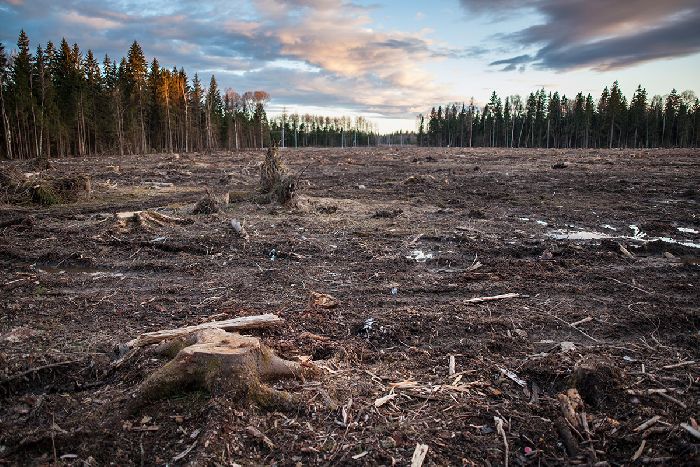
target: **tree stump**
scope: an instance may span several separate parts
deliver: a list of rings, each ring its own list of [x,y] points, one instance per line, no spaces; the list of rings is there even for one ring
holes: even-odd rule
[[[316,374],[316,369],[311,365],[304,365],[279,358],[256,337],[227,332],[221,329],[204,329],[184,337],[160,345],[159,352],[168,355],[176,354],[173,359],[149,376],[136,390],[130,402],[130,410],[134,411],[149,403],[184,390],[204,389],[215,395],[226,395],[231,398],[243,399],[269,409],[292,409],[300,404],[291,394],[271,388],[264,382],[287,378],[302,378],[307,375]]]
[[[295,177],[290,175],[280,156],[276,145],[268,148],[266,156],[260,168],[260,191],[264,196],[264,200],[268,202],[275,201],[284,205],[289,204],[294,198],[297,188],[297,181]]]

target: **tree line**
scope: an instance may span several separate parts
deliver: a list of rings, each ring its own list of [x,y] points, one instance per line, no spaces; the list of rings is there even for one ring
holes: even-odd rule
[[[286,147],[346,147],[369,146],[377,144],[377,132],[376,127],[372,122],[361,116],[354,118],[347,116],[333,117],[318,115],[291,113],[293,114],[284,113],[270,120],[270,126],[271,138],[281,146]]]
[[[92,155],[105,153],[142,154],[153,152],[186,152],[225,149],[260,148],[270,143],[269,128],[264,107],[271,97],[264,91],[245,92],[241,95],[228,88],[222,95],[213,74],[206,89],[196,73],[191,81],[183,68],[162,68],[156,57],[148,64],[140,45],[135,40],[124,57],[118,62],[105,55],[100,64],[91,50],[83,54],[77,44],[71,46],[63,38],[57,48],[51,41],[31,52],[29,37],[21,30],[15,53],[8,55],[0,42],[0,127],[2,134],[0,145],[0,158],[18,159]]]
[[[524,100],[518,95],[509,96],[502,100],[494,90],[488,103],[482,107],[476,106],[473,99],[468,105],[456,103],[432,109],[429,115],[418,114],[418,144],[425,146],[579,148],[696,147],[700,146],[700,102],[692,90],[679,93],[674,89],[665,97],[655,95],[650,100],[645,89],[639,85],[628,103],[616,80],[610,88],[606,87],[597,101],[589,94],[578,93],[572,100],[558,93],[547,93],[542,89],[532,93]]]

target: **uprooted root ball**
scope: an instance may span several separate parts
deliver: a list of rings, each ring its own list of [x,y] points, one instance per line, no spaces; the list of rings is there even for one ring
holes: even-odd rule
[[[264,384],[264,381],[271,381],[284,378],[299,378],[317,373],[315,368],[279,358],[257,338],[224,331],[220,329],[207,329],[191,334],[184,338],[171,341],[161,345],[160,349],[161,353],[170,354],[176,353],[173,359],[149,376],[136,390],[130,403],[130,410],[134,411],[149,403],[186,389],[204,389],[213,394],[225,393],[230,397],[246,400],[268,409],[291,409],[297,407],[300,402],[287,392],[276,390]]]

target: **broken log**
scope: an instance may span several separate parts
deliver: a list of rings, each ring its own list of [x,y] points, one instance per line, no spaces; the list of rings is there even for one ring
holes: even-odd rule
[[[167,340],[182,337],[206,329],[220,329],[226,331],[242,331],[246,330],[277,326],[283,323],[283,319],[274,314],[265,314],[263,315],[258,315],[242,317],[219,321],[214,321],[186,327],[144,333],[125,344],[130,348],[137,348]]]

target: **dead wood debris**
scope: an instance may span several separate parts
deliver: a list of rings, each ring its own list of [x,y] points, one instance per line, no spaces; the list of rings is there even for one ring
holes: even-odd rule
[[[143,333],[137,338],[130,341],[125,345],[130,348],[137,348],[156,343],[170,339],[179,338],[200,331],[208,329],[220,329],[226,331],[240,331],[277,326],[285,321],[274,314],[260,315],[241,317],[220,321],[213,321],[204,323],[197,325],[173,329]]]
[[[12,166],[0,170],[0,198],[9,203],[18,205],[29,204],[36,204],[47,206],[58,204],[75,202],[89,196],[92,190],[90,175],[85,174],[69,175],[59,177],[46,174],[24,174]]]

